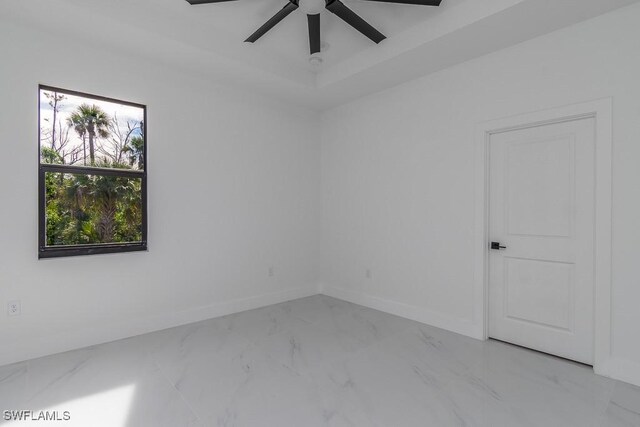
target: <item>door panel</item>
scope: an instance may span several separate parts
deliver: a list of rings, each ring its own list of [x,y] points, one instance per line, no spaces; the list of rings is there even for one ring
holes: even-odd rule
[[[506,164],[507,170],[505,206],[507,213],[508,234],[537,236],[570,237],[572,230],[574,175],[574,139],[571,134],[557,139],[535,141],[527,143],[512,143],[508,145]]]
[[[505,282],[507,286],[505,293],[505,317],[556,329],[571,331],[574,319],[573,310],[575,303],[573,293],[574,282],[573,273],[575,265],[570,263],[561,263],[542,260],[522,259],[505,257],[506,278]]]
[[[492,241],[500,242],[506,249],[490,252],[489,317],[489,335],[495,338],[589,364],[593,362],[594,279],[593,274],[594,246],[594,171],[595,125],[593,118],[571,121],[493,134],[490,140],[490,235]]]

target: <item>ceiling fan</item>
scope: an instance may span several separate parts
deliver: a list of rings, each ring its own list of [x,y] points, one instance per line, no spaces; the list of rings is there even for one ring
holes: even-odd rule
[[[343,3],[339,0],[288,0],[288,3],[278,12],[244,41],[254,43],[255,42],[292,12],[300,7],[307,15],[309,34],[310,52],[312,55],[321,51],[320,31],[320,12],[325,8],[340,18],[377,44],[386,38],[385,36],[350,9]],[[430,6],[439,6],[442,0],[364,0],[369,1],[403,4],[408,4]],[[186,0],[192,5],[226,2],[235,0]]]

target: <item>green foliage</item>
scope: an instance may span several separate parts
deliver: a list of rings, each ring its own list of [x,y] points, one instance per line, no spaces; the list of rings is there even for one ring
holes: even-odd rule
[[[91,175],[52,173],[47,173],[45,179],[47,245],[58,245],[135,242],[142,240],[142,216],[141,183],[140,179],[102,175]],[[124,165],[107,165],[101,162],[100,167],[121,167]]]
[[[47,147],[41,147],[41,158],[43,163],[52,164],[63,164],[63,159],[57,151],[51,148]]]

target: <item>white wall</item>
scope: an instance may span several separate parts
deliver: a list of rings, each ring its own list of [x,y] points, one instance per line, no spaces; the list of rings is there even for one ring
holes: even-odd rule
[[[3,21],[0,27],[0,138],[4,163],[0,174],[0,310],[9,300],[21,299],[23,314],[15,318],[0,314],[0,365],[314,293],[317,274],[321,271],[324,292],[471,335],[477,328],[473,320],[474,152],[476,124],[487,120],[605,97],[614,98],[613,358],[619,367],[616,376],[640,384],[640,343],[638,339],[640,280],[636,267],[640,242],[640,79],[640,4],[330,110],[319,121],[317,114],[237,89],[209,83],[199,77],[110,52]],[[144,103],[149,106],[149,252],[37,261],[37,83],[42,83]],[[275,278],[266,277],[270,265],[275,266]],[[189,157],[183,156],[185,144],[193,148]]]
[[[488,120],[612,96],[614,105],[613,287],[612,376],[640,384],[640,275],[638,269],[640,238],[640,30],[640,5],[633,6],[367,97],[326,112],[323,117],[322,178],[323,182],[322,277],[324,292],[411,317],[469,335],[474,335],[473,302],[474,166],[477,124]],[[371,279],[366,279],[365,269],[371,269]]]
[[[318,255],[320,151],[318,114],[239,90],[215,85],[193,76],[108,51],[0,21],[0,142],[3,165],[0,169],[0,365],[258,306],[315,293]],[[37,260],[37,93],[40,83],[148,104],[149,252]],[[5,308],[8,300],[22,300],[22,316],[6,317]],[[269,265],[275,268],[275,277],[268,277]]]

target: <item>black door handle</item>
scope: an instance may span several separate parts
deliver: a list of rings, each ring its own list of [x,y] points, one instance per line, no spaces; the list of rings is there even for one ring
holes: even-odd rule
[[[491,242],[490,247],[493,251],[494,250],[506,249],[506,246],[501,246],[499,242]]]

